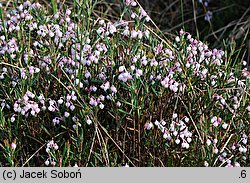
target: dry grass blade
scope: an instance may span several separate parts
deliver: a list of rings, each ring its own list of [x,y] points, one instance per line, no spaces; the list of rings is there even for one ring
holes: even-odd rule
[[[46,143],[42,145],[35,153],[30,156],[30,158],[28,158],[22,166],[23,167],[37,154],[46,144]]]

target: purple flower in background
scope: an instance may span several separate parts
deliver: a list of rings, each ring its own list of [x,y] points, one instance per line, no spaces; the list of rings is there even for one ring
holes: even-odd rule
[[[206,22],[207,20],[208,22],[211,21],[212,17],[213,19],[213,13],[211,11],[207,11],[207,12],[204,18]]]

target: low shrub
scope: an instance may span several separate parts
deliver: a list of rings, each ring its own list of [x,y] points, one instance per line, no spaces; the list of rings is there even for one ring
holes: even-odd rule
[[[94,16],[93,12],[96,2],[86,1],[81,3],[74,1],[73,7],[63,7],[53,6],[53,11],[48,10],[38,3],[24,2],[6,14],[1,8],[0,35],[0,73],[1,81],[0,98],[1,102],[0,119],[0,166],[74,166],[122,166],[123,162],[133,166],[249,166],[249,117],[250,113],[249,82],[250,74],[244,61],[229,50],[214,49],[196,39],[190,34],[181,30],[174,40],[168,39],[149,26],[151,19],[137,1],[127,0],[121,6],[121,17],[114,23],[103,17]]]

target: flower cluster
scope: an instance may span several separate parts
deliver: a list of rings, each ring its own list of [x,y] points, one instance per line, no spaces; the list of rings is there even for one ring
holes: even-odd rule
[[[4,74],[5,76],[7,72],[7,68],[5,66],[4,68],[3,66],[2,71],[0,75],[0,79],[4,79]]]
[[[163,138],[168,140],[169,141],[174,140],[174,143],[178,145],[179,144],[181,144],[181,147],[187,149],[190,147],[190,144],[192,140],[192,132],[190,132],[188,128],[189,118],[187,117],[186,116],[181,119],[178,119],[178,115],[175,113],[174,112],[172,119],[173,119],[169,126],[169,128],[166,127],[166,121],[164,120],[158,121],[157,119],[153,124],[152,122],[148,122],[145,124],[145,128],[148,130],[152,129],[154,126],[155,125],[163,134]]]
[[[209,10],[208,10],[205,15],[204,20],[209,22],[209,20],[210,22],[213,17],[213,12]],[[209,7],[209,2],[210,4],[211,0],[199,0],[199,3],[203,5],[205,8],[206,9],[210,8]]]
[[[19,51],[19,47],[18,47],[16,38],[12,38],[7,41],[6,40],[5,36],[2,35],[0,38],[0,54],[3,55],[6,53],[9,54],[12,59],[13,59],[17,56],[16,55]]]
[[[59,147],[58,146],[54,141],[55,140],[51,140],[51,141],[47,143],[46,151],[48,154],[49,158],[45,161],[45,165],[48,166],[50,164],[53,166],[57,165],[56,164],[55,160],[51,157],[50,153],[52,149],[57,150],[58,150]]]
[[[212,123],[214,127],[218,127],[221,123],[223,125],[221,125],[223,129],[227,129],[228,125],[227,123],[222,123],[222,118],[215,116],[213,116],[211,120],[211,124]]]
[[[40,111],[40,109],[38,103],[33,100],[35,98],[35,94],[29,91],[27,91],[22,98],[17,100],[14,104],[14,108],[13,108],[15,112],[21,113],[21,114],[26,116],[27,118],[29,114],[29,113],[33,116],[37,116],[37,115]]]
[[[212,150],[218,161],[215,161],[215,163],[218,162],[220,166],[224,165],[227,167],[238,167],[240,166],[240,162],[238,161],[243,161],[243,162],[247,160],[247,156],[246,154],[249,150],[248,138],[246,134],[243,134],[239,141],[237,143],[233,143],[230,147],[230,145],[228,145],[228,148],[223,147],[223,145],[221,149],[219,146],[221,146],[220,142],[216,138],[212,140],[208,139],[206,142],[207,146],[210,147],[212,143]],[[237,157],[235,161],[234,158],[234,157]],[[208,167],[208,162],[205,166],[207,165]]]

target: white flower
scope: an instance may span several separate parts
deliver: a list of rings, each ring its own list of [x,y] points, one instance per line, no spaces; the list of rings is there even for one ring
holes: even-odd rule
[[[72,119],[75,123],[77,119],[77,117],[75,116],[73,116]]]
[[[146,16],[146,20],[145,18],[146,22],[148,22],[150,21],[150,17],[148,16]]]
[[[98,105],[96,99],[95,99],[92,97],[91,96],[89,103],[90,105],[97,106]]]
[[[23,98],[24,101],[28,101],[29,99],[27,95],[24,95]]]
[[[66,102],[66,104],[65,104],[67,108],[69,108],[71,104],[69,103],[71,102]]]
[[[167,123],[163,120],[160,121],[163,126],[167,125],[165,124]]]
[[[119,101],[116,103],[117,107],[120,107],[121,105],[121,103]]]
[[[4,74],[3,72],[0,76],[0,79],[4,79]]]
[[[15,121],[15,117],[13,115],[11,118],[11,122],[14,122]]]
[[[72,97],[73,102],[74,101],[78,98],[74,95]]]
[[[25,110],[22,109],[21,112],[22,115],[25,115]]]
[[[175,39],[176,42],[180,42],[180,39],[178,35]]]
[[[65,14],[69,16],[71,14],[71,10],[70,9],[66,9],[66,13]]]
[[[111,34],[112,34],[116,32],[117,30],[115,26],[113,25],[112,24],[109,28],[110,35]]]
[[[143,34],[139,29],[138,34],[138,39],[142,39],[143,35]]]
[[[182,147],[188,149],[189,148],[189,144],[185,142],[183,142],[182,145]]]
[[[7,68],[3,67],[5,68],[2,68],[2,70],[5,74],[7,72]]]
[[[173,119],[177,118],[177,114],[175,112],[173,115]]]
[[[231,164],[231,160],[227,160],[227,162],[226,160],[227,164]]]
[[[96,30],[97,34],[102,34],[100,33],[104,32],[104,29],[101,27]]]
[[[242,142],[243,144],[247,144],[247,139],[243,139]]]
[[[217,117],[215,116],[211,119],[211,123],[213,123],[217,121]]]
[[[120,66],[119,68],[119,72],[123,72],[125,70],[125,66]]]
[[[209,147],[211,144],[211,140],[208,139],[206,142]]]
[[[92,121],[90,119],[86,119],[88,120],[86,121],[88,125],[92,124]]]
[[[142,8],[140,8],[139,12],[140,10],[140,17],[142,18],[147,16],[147,15],[146,11]]]
[[[185,135],[182,133],[180,134],[180,138],[182,138],[183,139]]]
[[[51,106],[51,104],[48,108],[48,110],[53,112],[54,111],[55,111],[54,107]]]
[[[113,93],[117,93],[117,90],[115,86],[113,85],[111,86],[111,90]]]
[[[136,72],[136,77],[140,77],[143,73],[144,72],[140,69],[137,69]]]
[[[105,22],[106,21],[102,19],[100,20],[99,21],[99,25],[103,25]]]
[[[80,81],[81,80],[77,79],[75,81],[76,85],[78,85]]]
[[[131,4],[131,6],[135,7],[137,4],[135,1],[132,1]]]
[[[208,167],[209,165],[207,161],[205,161],[204,164],[205,167]]]
[[[128,167],[130,166],[126,163],[123,167]]]
[[[31,112],[32,117],[33,116],[35,116],[35,111],[33,109]]]
[[[237,162],[235,162],[235,167],[240,167],[240,164]]]
[[[70,109],[72,112],[75,108],[75,106],[73,105],[72,106],[71,104]]]
[[[157,121],[154,122],[157,127],[159,125],[159,121],[155,120]]]
[[[136,14],[134,13],[133,14],[132,12],[131,17],[133,20],[136,16]]]
[[[54,37],[55,34],[51,31],[50,30],[49,35],[50,37]]]
[[[223,106],[224,105],[226,104],[225,99],[221,98],[221,100],[220,100]]]
[[[58,104],[62,104],[63,102],[64,101],[60,98],[58,101]]]
[[[173,134],[175,136],[177,136],[178,132],[176,131],[174,131]]]
[[[212,19],[213,15],[214,14],[210,11],[207,11],[207,12],[204,19],[206,20],[204,21],[210,21]]]
[[[59,124],[60,121],[56,118],[55,117],[52,121],[54,125]]]
[[[131,0],[126,0],[126,4],[128,7],[131,3]]]
[[[184,119],[187,124],[189,122],[189,118],[188,117],[184,117],[186,118]]]
[[[136,38],[138,36],[138,32],[134,30],[132,30],[131,33],[131,38]]]
[[[13,141],[11,144],[11,147],[14,151],[16,149],[16,145]]]
[[[148,38],[149,38],[150,33],[147,29],[144,33],[145,37]]]
[[[164,132],[163,137],[165,140],[168,136],[168,134],[166,133],[165,134]]]
[[[203,77],[205,77],[208,72],[207,68],[206,70],[205,68],[202,72]]]
[[[132,72],[133,71],[135,70],[135,66],[133,65],[130,67]]]
[[[223,123],[222,127],[223,129],[227,129],[228,125],[229,124]]]
[[[125,28],[124,32],[123,30],[123,35],[126,36],[128,36],[130,32],[128,28]]]
[[[71,113],[65,112],[64,115],[67,119],[68,118],[70,114]]]
[[[107,82],[106,83],[101,85],[100,87],[105,91],[106,91],[110,88],[110,84],[111,83]]]
[[[54,149],[57,150],[59,149],[57,148],[59,148],[57,144],[54,144]]]
[[[227,156],[227,153],[225,152],[223,152],[222,156],[225,157]]]
[[[90,72],[87,71],[85,74],[86,79],[87,78],[90,78],[91,76]]]
[[[99,109],[103,109],[104,108],[104,104],[100,103],[99,107],[101,108]]]
[[[35,68],[35,73],[41,72],[40,71],[40,69],[39,68]]]
[[[245,146],[243,149],[243,153],[246,153],[247,152],[247,148]]]
[[[47,160],[45,162],[46,167],[47,166],[48,166],[50,162]]]
[[[145,124],[145,128],[148,130],[150,130],[153,126],[152,122],[148,122]]]
[[[59,12],[57,12],[54,16],[55,19],[58,19],[59,17]]]
[[[214,127],[218,127],[219,123],[217,122],[215,122],[213,123]]]

